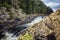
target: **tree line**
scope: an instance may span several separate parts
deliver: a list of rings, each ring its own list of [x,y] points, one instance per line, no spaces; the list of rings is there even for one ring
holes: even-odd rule
[[[33,13],[42,13],[45,14],[43,13],[48,14],[46,13],[50,14],[49,13],[54,11],[49,7],[48,7],[40,0],[0,0],[0,6],[3,6],[9,8],[11,7],[20,8],[26,13],[28,14]]]

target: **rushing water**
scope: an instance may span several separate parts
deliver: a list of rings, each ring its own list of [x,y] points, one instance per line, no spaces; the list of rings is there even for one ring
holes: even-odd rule
[[[28,25],[34,25],[36,23],[40,22],[43,18],[43,16],[39,16],[37,17],[32,21],[31,22],[31,23],[26,24]]]
[[[32,19],[31,23],[29,23],[22,25],[22,26],[26,27],[34,25],[36,23],[40,22],[43,18],[43,16],[40,16],[36,17],[33,21]],[[0,39],[3,40],[17,40],[18,37],[14,36],[13,37],[13,33],[10,33],[6,32],[5,37],[5,38]]]
[[[13,35],[13,34],[6,32],[5,37],[0,40],[17,40],[18,37],[14,37],[16,36],[12,37]]]

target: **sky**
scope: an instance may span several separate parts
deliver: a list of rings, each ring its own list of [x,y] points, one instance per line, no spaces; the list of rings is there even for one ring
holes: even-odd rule
[[[55,11],[60,8],[60,0],[41,0],[48,6],[49,6]]]

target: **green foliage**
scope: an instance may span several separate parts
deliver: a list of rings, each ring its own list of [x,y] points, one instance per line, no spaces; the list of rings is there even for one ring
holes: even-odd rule
[[[20,37],[21,40],[33,40],[33,36],[27,32],[26,32],[24,36]]]
[[[9,4],[5,2],[1,5],[9,9],[10,7],[11,9],[11,5],[9,5]]]
[[[14,15],[11,11],[10,13],[8,13],[10,17],[10,19],[14,19]]]
[[[0,1],[0,5],[1,5],[9,9],[11,6],[15,8],[20,7],[17,9],[21,8],[26,14],[35,13],[44,13],[42,14],[46,13],[45,14],[53,12],[51,8],[47,7],[42,1],[38,0],[2,0]]]
[[[0,0],[0,6],[5,7],[9,9],[11,6],[12,5],[7,2],[10,0]]]
[[[20,6],[23,10],[25,12],[28,14],[31,13],[47,13],[47,10],[50,12],[52,12],[52,10],[53,9],[47,7],[42,1],[38,0],[19,0],[20,2]],[[51,9],[51,11],[49,10]]]

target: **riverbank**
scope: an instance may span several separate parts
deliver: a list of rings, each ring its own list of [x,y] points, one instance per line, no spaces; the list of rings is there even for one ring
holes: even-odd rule
[[[35,24],[24,31],[22,32],[18,39],[19,40],[60,40],[60,9],[58,10],[55,12],[54,12],[51,14],[47,16],[41,21]]]
[[[0,21],[1,23],[0,25],[2,28],[1,30],[2,30],[0,33],[1,33],[2,36],[4,35],[5,36],[5,35],[8,36],[7,38],[11,37],[11,39],[10,40],[15,37],[14,36],[18,35],[18,37],[21,30],[26,29],[27,27],[32,26],[34,24],[37,23],[37,21],[39,21],[42,20],[43,16],[45,16],[44,14],[42,17],[40,14],[30,14],[24,17],[13,19],[12,20],[6,20],[6,21],[3,20],[3,21]],[[6,35],[6,31],[8,34]],[[12,34],[12,36],[10,34]],[[40,17],[40,18],[39,18]],[[37,19],[38,19],[38,20]],[[37,21],[36,20],[37,20]],[[8,31],[8,32],[7,31]],[[1,32],[2,32],[2,33]],[[13,37],[12,36],[13,36]],[[16,38],[17,38],[17,37]]]

